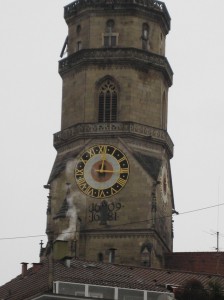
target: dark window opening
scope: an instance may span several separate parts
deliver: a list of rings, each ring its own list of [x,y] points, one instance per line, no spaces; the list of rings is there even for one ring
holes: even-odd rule
[[[104,258],[103,253],[98,253],[98,262],[103,262]]]
[[[115,86],[111,80],[107,80],[101,87],[100,89],[99,98],[98,118],[98,122],[116,122],[117,120],[117,90]]]
[[[98,121],[100,122],[104,122],[104,94],[101,92],[99,96],[99,114]]]
[[[118,34],[113,32],[115,23],[114,24],[114,20],[111,19],[106,22],[106,31],[103,36],[103,43],[104,47],[115,47],[118,43]]]
[[[142,49],[144,50],[148,50],[149,46],[149,27],[147,23],[143,23],[142,26]]]
[[[104,45],[105,47],[109,47],[109,36],[104,36]]]
[[[112,35],[111,38],[111,45],[112,47],[116,46],[117,42],[117,37]]]
[[[115,263],[115,253],[116,249],[112,248],[110,249],[109,250],[109,263]]]
[[[81,25],[79,25],[81,24],[77,25],[76,29],[77,35],[79,35],[81,31]]]
[[[77,51],[81,50],[82,48],[82,43],[83,42],[79,41],[77,43]]]
[[[108,32],[112,32],[112,31],[114,27],[114,23],[115,25],[114,20],[110,19],[106,22],[106,28]]]
[[[145,243],[147,244],[143,244],[141,250],[141,263],[144,267],[145,266],[151,267],[151,257],[152,245],[149,243]]]
[[[118,35],[117,34],[109,33],[108,34],[104,34],[104,47],[115,47],[117,44],[117,39]]]
[[[162,101],[162,129],[166,130],[167,128],[167,104],[166,95],[164,91]]]

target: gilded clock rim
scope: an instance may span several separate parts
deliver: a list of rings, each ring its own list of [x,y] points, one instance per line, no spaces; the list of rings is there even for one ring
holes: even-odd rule
[[[90,197],[102,199],[110,197],[115,195],[122,190],[128,181],[130,170],[129,162],[127,157],[122,150],[115,146],[110,144],[95,144],[82,152],[76,165],[74,172],[75,179],[78,187],[83,193]],[[101,177],[104,176],[104,181]]]

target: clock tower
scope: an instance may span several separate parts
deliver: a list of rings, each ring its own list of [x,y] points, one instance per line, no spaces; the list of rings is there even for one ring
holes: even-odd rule
[[[170,28],[170,17],[164,2],[148,0],[76,0],[64,8],[64,17],[68,27],[68,35],[64,47],[68,55],[59,62],[59,72],[63,82],[61,124],[61,131],[54,134],[54,146],[57,151],[56,159],[52,169],[47,187],[49,191],[49,201],[47,211],[47,227],[48,243],[44,255],[48,255],[53,246],[55,259],[63,255],[74,256],[88,260],[157,267],[164,267],[164,254],[172,251],[173,240],[172,215],[174,208],[170,163],[173,153],[173,144],[167,132],[168,89],[172,84],[172,70],[165,56],[165,40]]]

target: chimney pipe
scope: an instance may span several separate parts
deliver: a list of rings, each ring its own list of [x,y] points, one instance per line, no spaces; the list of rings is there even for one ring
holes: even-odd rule
[[[72,257],[68,256],[67,256],[65,257],[64,258],[64,262],[66,267],[69,268],[71,267],[71,263]]]
[[[24,262],[21,263],[22,267],[22,273],[21,273],[23,278],[26,276],[27,272],[27,267],[28,263]]]

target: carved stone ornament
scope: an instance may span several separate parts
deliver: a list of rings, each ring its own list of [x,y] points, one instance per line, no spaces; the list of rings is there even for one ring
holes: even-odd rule
[[[120,9],[124,10],[136,8],[139,10],[143,10],[149,12],[151,11],[159,16],[162,14],[163,18],[162,18],[166,28],[168,31],[170,28],[170,21],[171,19],[166,7],[166,6],[163,2],[156,0],[101,0],[77,0],[64,7],[64,18],[67,20],[75,15],[79,12],[85,9],[92,9],[90,10],[99,9],[114,9],[118,10]]]
[[[89,138],[97,136],[113,136],[124,137],[133,135],[133,136],[145,139],[150,139],[152,142],[164,145],[164,146],[168,151],[170,157],[174,156],[173,155],[173,143],[167,132],[167,131],[144,125],[138,123],[128,122],[116,122],[112,123],[92,123],[78,124],[68,128],[60,132],[54,133],[54,145],[57,150],[70,142],[84,137]]]
[[[160,55],[134,48],[104,48],[102,49],[84,49],[77,52],[60,61],[59,62],[59,71],[60,75],[62,75],[70,70],[75,68],[77,70],[81,68],[82,69],[86,66],[90,67],[91,65],[98,66],[102,65],[104,66],[117,65],[148,71],[150,68],[161,71],[164,75],[170,87],[172,84],[173,76],[173,72],[165,56],[160,56]]]

